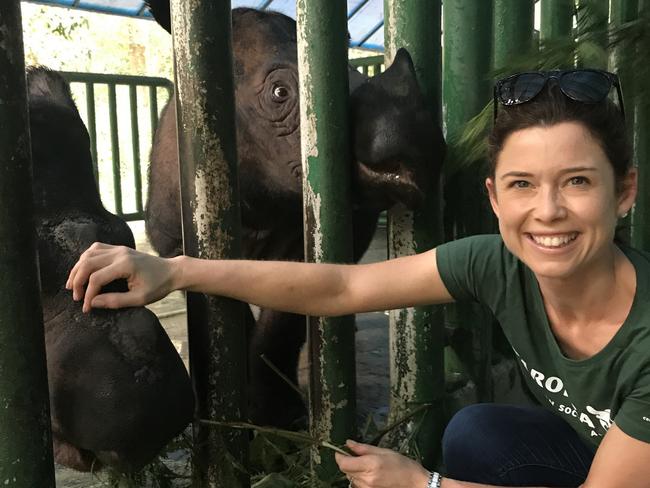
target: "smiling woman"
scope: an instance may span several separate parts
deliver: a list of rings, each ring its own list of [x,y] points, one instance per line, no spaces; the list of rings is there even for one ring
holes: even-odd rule
[[[166,260],[103,244],[94,244],[72,269],[68,282],[76,300],[84,300],[84,310],[139,305],[180,289],[227,296],[275,310],[321,316],[457,301],[482,303],[493,311],[519,360],[523,376],[540,406],[475,405],[461,410],[449,423],[443,441],[445,478],[389,450],[351,442],[347,446],[356,456],[337,455],[337,462],[355,488],[406,488],[512,486],[648,487],[650,476],[650,310],[646,298],[650,293],[650,255],[616,243],[614,234],[618,219],[631,209],[636,193],[636,170],[631,167],[631,153],[625,132],[622,108],[606,98],[617,81],[615,75],[593,70],[516,75],[498,83],[495,99],[500,105],[491,139],[492,169],[486,182],[492,207],[499,220],[500,235],[475,236],[447,243],[422,254],[366,265],[340,265],[263,261],[202,261],[182,256]],[[129,280],[129,292],[100,294],[101,286],[119,276]]]

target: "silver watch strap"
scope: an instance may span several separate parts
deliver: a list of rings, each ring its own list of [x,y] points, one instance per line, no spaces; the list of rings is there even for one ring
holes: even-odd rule
[[[430,475],[426,488],[441,488],[442,477],[438,472],[432,471]]]

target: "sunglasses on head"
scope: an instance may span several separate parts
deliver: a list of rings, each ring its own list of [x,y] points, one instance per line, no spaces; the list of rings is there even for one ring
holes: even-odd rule
[[[536,72],[525,72],[512,75],[497,81],[494,87],[494,120],[497,116],[497,101],[505,106],[519,105],[533,100],[543,89],[549,80],[555,80],[565,96],[572,100],[584,103],[597,103],[603,101],[608,95],[612,86],[616,87],[621,116],[625,117],[622,94],[619,80],[617,75],[606,71],[593,69],[575,69],[573,70],[559,70]]]

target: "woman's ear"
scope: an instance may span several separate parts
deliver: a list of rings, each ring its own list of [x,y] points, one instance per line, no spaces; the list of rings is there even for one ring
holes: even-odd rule
[[[638,171],[635,166],[628,171],[620,185],[617,208],[617,214],[620,218],[626,216],[632,207],[634,205],[638,189]]]
[[[496,187],[494,181],[491,177],[485,179],[485,184],[487,189],[490,202],[492,209],[498,220],[499,216],[499,212],[498,203],[496,192]]]

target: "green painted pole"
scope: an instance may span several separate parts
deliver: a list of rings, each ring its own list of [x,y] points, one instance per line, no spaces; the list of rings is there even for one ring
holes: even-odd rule
[[[575,0],[540,0],[541,4],[541,15],[540,38],[542,42],[554,39],[564,39],[568,38],[572,35],[573,27],[573,19],[575,12]]]
[[[628,96],[628,100],[632,102],[634,117],[634,127],[633,138],[636,161],[638,169],[638,192],[635,206],[632,213],[632,225],[631,230],[632,244],[639,249],[650,250],[650,192],[646,189],[650,188],[650,100],[647,89],[640,89],[632,97]],[[650,2],[646,0],[639,0],[638,9],[639,18],[649,19],[650,15]],[[643,51],[639,50],[636,60],[647,58],[648,53]],[[636,78],[633,85],[639,86],[646,81]]]
[[[172,26],[174,43],[182,205],[185,254],[206,259],[240,258],[241,235],[236,140],[231,25],[231,6],[229,0],[172,0]],[[246,346],[243,303],[228,299],[188,293],[188,328],[191,375],[197,397],[197,414],[200,419],[225,422],[246,420]],[[245,470],[247,465],[248,433],[240,430],[210,427],[194,422],[194,487],[249,487],[249,475]]]
[[[632,96],[636,90],[634,86],[634,64],[637,59],[636,53],[632,52],[624,46],[615,44],[610,52],[609,69],[618,74],[625,95],[629,96],[629,101],[633,100]],[[618,0],[611,3],[610,23],[611,29],[617,29],[629,22],[636,20],[639,14],[639,0]],[[633,117],[628,117],[627,123],[631,127],[633,121]]]
[[[109,83],[108,88],[109,116],[109,124],[110,128],[113,180],[113,184],[115,208],[115,212],[118,216],[123,214],[122,184],[121,181],[121,164],[119,140],[119,135],[117,109],[117,104],[116,85],[113,83]]]
[[[493,65],[495,69],[504,69],[513,58],[524,55],[532,49],[534,28],[534,10],[535,0],[494,0],[494,38]]]
[[[55,487],[54,476],[43,322],[40,296],[32,187],[32,173],[20,4],[19,0],[6,0],[0,3],[0,272],[2,288],[0,300],[0,486],[14,488]]]
[[[634,120],[634,95],[637,90],[635,76],[636,53],[625,46],[615,44],[610,48],[609,70],[618,74],[627,107],[626,122],[629,132],[633,138],[635,133]],[[619,0],[611,3],[610,23],[611,29],[617,29],[629,22],[638,19],[639,0]],[[631,242],[631,239],[634,211],[619,224],[618,236],[627,242]],[[635,149],[634,163],[638,168],[638,161]]]
[[[447,136],[452,136],[462,129],[466,122],[481,111],[491,96],[492,81],[489,76],[491,65],[492,25],[492,0],[453,0],[443,3],[444,25],[443,102],[444,121]]]
[[[492,81],[489,75],[491,69],[493,0],[456,0],[443,3],[444,34],[443,93],[443,110],[447,141],[453,140],[469,120],[483,109],[491,97]],[[459,386],[465,385],[472,379],[476,387],[462,398],[452,397],[451,410],[467,403],[492,400],[492,392],[490,371],[492,318],[486,310],[476,306],[461,306],[451,305],[446,307],[445,320],[452,344],[446,351],[445,360],[448,380]],[[484,179],[486,175],[483,163],[477,163],[477,168],[458,172],[445,186],[446,206],[444,215],[446,240],[455,239],[475,234],[492,233],[496,231],[495,221],[485,195]]]
[[[302,154],[305,233],[305,259],[310,262],[330,262],[343,263],[352,261],[350,185],[351,152],[348,138],[347,5],[345,0],[297,0],[298,48],[301,119],[301,150]],[[355,373],[354,320],[352,316],[330,318],[309,317],[307,321],[311,371],[310,384],[310,419],[312,436],[338,444],[355,435],[356,386]],[[313,449],[312,465],[321,480],[331,480],[340,476],[331,451],[327,449]]]
[[[423,414],[403,423],[391,432],[389,441],[393,445],[403,445],[417,427],[416,441],[417,451],[424,465],[433,468],[439,457],[439,448],[444,425],[443,403],[444,391],[444,323],[443,308],[430,306],[390,311],[391,393],[389,423],[397,422],[422,405],[431,405]],[[428,108],[439,126],[441,125],[441,69],[442,65],[441,32],[441,2],[437,0],[384,0],[386,66],[393,60],[399,48],[403,47],[408,50],[413,60],[418,80]],[[389,254],[391,258],[426,251],[443,242],[441,190],[437,177],[426,190],[428,197],[422,208],[414,212],[400,205],[389,212]]]
[[[576,14],[578,39],[582,40],[586,37],[589,42],[589,51],[579,51],[577,63],[579,67],[607,69],[607,30],[609,15],[609,0],[577,0],[577,9]],[[594,48],[600,49],[599,54]]]

